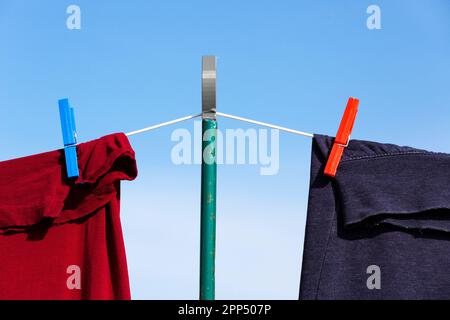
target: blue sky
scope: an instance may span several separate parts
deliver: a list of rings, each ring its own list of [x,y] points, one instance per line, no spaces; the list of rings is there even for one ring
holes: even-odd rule
[[[349,95],[361,98],[360,109],[352,138],[407,145],[437,151],[450,152],[450,58],[450,2],[445,0],[333,1],[51,1],[0,0],[0,161],[60,148],[62,144],[57,99],[68,97],[75,108],[79,139],[85,142],[113,132],[126,132],[201,111],[200,75],[202,54],[218,56],[218,110],[311,132],[334,135]],[[218,168],[217,251],[217,298],[297,299],[298,293],[309,179],[310,139],[280,133],[280,170],[276,176],[261,176],[255,165],[223,165]],[[174,165],[169,157],[172,148],[171,133],[178,128],[194,129],[192,121],[129,138],[136,152],[140,175],[136,181],[123,184],[122,215],[133,297],[139,299],[196,299],[198,295],[200,167],[196,165]],[[372,4],[380,5],[382,30],[370,30],[366,27],[367,7]],[[71,3],[81,7],[81,30],[68,30],[66,9]],[[249,128],[253,126],[219,118],[219,128]]]

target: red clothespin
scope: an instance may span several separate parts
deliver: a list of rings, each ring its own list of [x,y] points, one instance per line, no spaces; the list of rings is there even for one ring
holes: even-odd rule
[[[330,154],[324,171],[325,175],[332,177],[335,177],[337,169],[344,151],[345,147],[347,147],[356,117],[358,109],[359,100],[355,98],[350,97],[349,99],[335,139],[333,145],[332,149]]]

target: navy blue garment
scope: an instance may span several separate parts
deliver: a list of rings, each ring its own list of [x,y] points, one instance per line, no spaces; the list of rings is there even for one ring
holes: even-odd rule
[[[388,144],[352,140],[346,148],[335,178],[325,177],[323,172],[334,138],[317,135],[313,138],[310,188],[300,289],[300,299],[450,299],[450,155]]]

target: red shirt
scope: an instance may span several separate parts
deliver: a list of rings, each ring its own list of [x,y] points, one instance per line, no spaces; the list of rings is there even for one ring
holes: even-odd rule
[[[137,171],[134,153],[125,134],[114,134],[77,146],[78,160],[80,176],[76,181],[67,181],[63,150],[54,151],[12,160],[0,162],[0,299],[130,299],[130,292],[125,251],[120,220],[120,180],[133,180],[137,175]]]

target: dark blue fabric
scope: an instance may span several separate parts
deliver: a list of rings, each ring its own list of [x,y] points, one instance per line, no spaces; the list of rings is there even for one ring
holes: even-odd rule
[[[300,291],[300,299],[450,299],[450,155],[388,144],[351,140],[345,151],[334,180],[323,175],[323,170],[334,139],[326,136],[315,135],[312,148],[311,176]],[[372,275],[367,268],[372,265],[379,266],[380,288],[369,288],[366,280]]]

